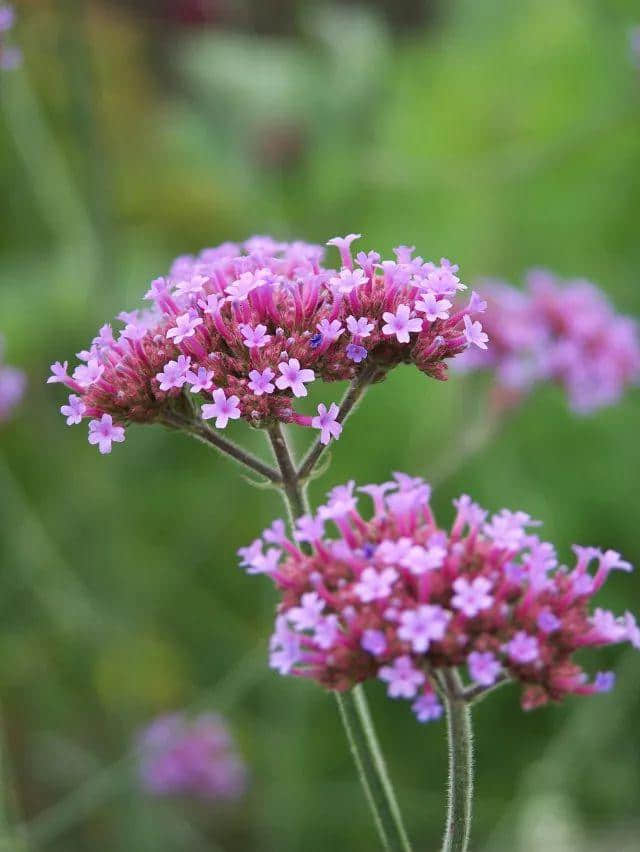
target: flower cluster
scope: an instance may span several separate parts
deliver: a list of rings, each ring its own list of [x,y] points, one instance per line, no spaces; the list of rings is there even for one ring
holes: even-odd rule
[[[193,795],[208,799],[234,800],[242,795],[246,786],[246,768],[236,752],[231,736],[223,719],[214,714],[204,714],[190,720],[182,712],[160,717],[152,722],[142,733],[137,741],[141,782],[148,792],[158,795]]]
[[[14,407],[18,404],[24,393],[26,382],[26,378],[23,372],[15,368],[3,364],[3,341],[0,335],[0,422],[7,419]]]
[[[565,389],[571,406],[577,413],[587,413],[618,401],[626,387],[640,378],[640,342],[636,323],[632,318],[616,314],[606,297],[595,285],[583,280],[561,281],[546,271],[536,270],[527,275],[525,292],[498,282],[484,283],[483,290],[489,305],[483,321],[493,342],[488,352],[472,351],[457,362],[461,368],[478,369],[493,368],[499,386],[517,396],[527,392],[537,381],[554,380]]]
[[[124,426],[131,422],[163,421],[180,401],[201,397],[201,417],[222,430],[230,420],[242,417],[254,426],[266,426],[277,420],[319,429],[324,443],[341,433],[335,406],[320,405],[315,418],[295,410],[296,401],[306,396],[311,382],[355,379],[367,371],[368,381],[379,381],[396,363],[414,363],[423,373],[438,379],[446,378],[446,361],[472,346],[485,349],[488,338],[475,316],[486,307],[474,292],[465,306],[453,307],[457,292],[466,288],[457,276],[458,267],[443,259],[438,265],[413,256],[413,249],[403,246],[395,249],[396,260],[382,260],[378,252],[358,253],[354,262],[350,247],[358,234],[328,241],[340,252],[341,264],[336,270],[322,266],[324,248],[299,242],[281,244],[267,237],[255,237],[240,245],[229,243],[175,260],[168,277],[155,279],[144,297],[152,304],[149,309],[118,314],[124,327],[117,332],[105,324],[88,349],[78,354],[82,362],[69,374],[67,362],[54,364],[49,382],[62,382],[73,392],[62,411],[70,425],[89,417],[89,440],[107,453],[113,441],[124,440]]]
[[[640,68],[640,25],[636,25],[629,30],[629,44],[631,61],[636,68]]]
[[[575,546],[576,564],[572,569],[558,565],[554,547],[528,530],[538,524],[525,513],[503,510],[491,517],[465,494],[454,502],[458,512],[450,531],[438,527],[430,509],[430,487],[421,479],[396,473],[393,481],[359,488],[373,500],[373,515],[368,521],[358,513],[354,482],[333,489],[316,514],[298,518],[293,541],[287,538],[281,520],[239,553],[248,573],[268,573],[282,594],[271,644],[271,666],[281,673],[313,678],[329,689],[343,690],[372,677],[386,682],[389,696],[409,699],[420,722],[439,717],[443,710],[437,695],[442,671],[452,667],[465,666],[470,680],[468,690],[481,690],[507,678],[523,685],[522,704],[526,710],[571,693],[589,694],[613,687],[613,673],[601,672],[591,681],[571,657],[580,648],[628,641],[640,649],[640,630],[630,612],[619,618],[603,608],[589,613],[589,602],[613,569],[632,570],[615,551]],[[337,528],[338,538],[328,538],[324,529],[329,521]]]
[[[12,6],[7,4],[0,4],[0,70],[12,70],[20,65],[22,57],[21,51],[16,47],[7,45],[5,41],[6,35],[13,27],[15,20],[15,14]]]

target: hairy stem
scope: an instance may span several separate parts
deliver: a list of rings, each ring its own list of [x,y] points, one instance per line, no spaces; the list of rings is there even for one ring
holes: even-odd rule
[[[352,381],[340,404],[338,413],[336,417],[337,422],[343,423],[354,409],[364,394],[375,374],[376,368],[370,366]],[[314,443],[301,463],[298,473],[298,477],[303,480],[308,478],[315,468],[324,451],[328,448],[328,444],[322,444],[319,437]]]
[[[471,825],[473,780],[473,765],[471,714],[468,703],[464,696],[459,675],[455,669],[444,673],[443,679],[446,685],[445,701],[449,752],[448,812],[442,852],[467,852]]]
[[[380,840],[386,852],[412,852],[392,785],[375,731],[362,686],[357,686],[351,692],[334,694],[363,788],[371,809]],[[297,517],[310,511],[306,491],[296,467],[280,424],[276,424],[268,430],[271,446],[282,476],[281,488],[288,510],[292,527]]]
[[[197,419],[188,419],[172,412],[164,414],[162,421],[167,426],[187,431],[191,436],[229,456],[234,460],[277,485],[281,486],[282,478],[278,472],[255,456],[217,433],[203,422]]]

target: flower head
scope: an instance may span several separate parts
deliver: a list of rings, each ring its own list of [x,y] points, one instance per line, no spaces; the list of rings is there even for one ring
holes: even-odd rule
[[[419,478],[396,473],[392,482],[360,489],[372,497],[374,512],[369,520],[359,512],[354,483],[332,489],[327,503],[314,514],[299,519],[294,543],[282,536],[275,547],[279,557],[268,573],[282,594],[272,646],[272,665],[284,673],[313,678],[327,688],[343,690],[369,678],[385,681],[389,696],[412,699],[415,714],[422,722],[442,714],[437,695],[439,670],[466,667],[469,689],[486,689],[509,678],[522,684],[522,706],[529,708],[573,694],[590,694],[610,688],[613,679],[600,674],[591,683],[572,657],[581,648],[624,642],[640,647],[640,629],[630,612],[621,617],[601,608],[590,613],[590,601],[613,568],[629,568],[615,551],[579,548],[575,568],[558,567],[552,546],[527,531],[535,523],[527,513],[502,511],[486,522],[486,513],[465,495],[454,502],[458,511],[450,530],[439,528],[430,507],[430,488]],[[244,564],[252,574],[263,553],[260,539],[244,551]],[[545,561],[544,582],[540,579],[540,561]],[[337,529],[337,537],[330,537],[327,526]],[[594,573],[587,570],[591,562],[597,562]]]
[[[579,414],[585,414],[616,402],[627,388],[640,380],[640,336],[634,319],[617,314],[602,291],[589,282],[578,280],[561,281],[549,273],[538,270],[529,274],[523,292],[497,282],[483,283],[483,294],[488,297],[488,306],[482,320],[492,343],[486,352],[474,347],[457,362],[462,369],[492,369],[497,386],[517,398],[542,381],[551,381],[563,388],[572,409]]]
[[[190,719],[184,712],[158,717],[137,737],[137,753],[141,783],[145,791],[154,795],[189,795],[211,800],[236,800],[245,792],[247,781],[246,768],[235,747],[232,737],[224,720],[215,714],[204,714]]]
[[[1,3],[0,6],[0,70],[12,70],[20,65],[22,58],[22,54],[19,48],[9,45],[5,43],[6,34],[13,28],[15,21],[15,15],[13,7],[9,4]]]
[[[351,248],[357,234],[329,241],[336,267],[324,263],[324,248],[299,242],[285,243],[257,236],[240,245],[229,243],[176,259],[167,276],[153,279],[144,296],[148,308],[118,313],[122,327],[104,325],[75,368],[56,362],[48,382],[63,384],[83,402],[87,419],[107,414],[124,427],[132,423],[160,422],[175,427],[176,420],[193,417],[193,406],[185,394],[198,395],[207,407],[214,392],[222,391],[226,399],[237,398],[237,410],[253,426],[268,428],[278,421],[313,428],[312,418],[297,409],[299,399],[306,397],[311,383],[355,380],[365,371],[369,382],[380,382],[395,365],[413,362],[424,374],[440,380],[446,379],[447,362],[472,345],[465,336],[465,318],[480,310],[480,306],[453,307],[457,291],[463,287],[452,264],[425,262],[406,247],[398,248],[395,260],[382,260],[377,252],[358,252],[354,260]]]

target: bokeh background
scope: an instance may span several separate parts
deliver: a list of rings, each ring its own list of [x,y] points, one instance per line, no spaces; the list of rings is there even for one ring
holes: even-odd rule
[[[22,0],[14,40],[24,51],[23,68],[0,75],[0,329],[7,338],[7,361],[27,369],[30,389],[15,418],[0,428],[0,693],[2,697],[2,849],[131,852],[371,849],[377,844],[331,697],[308,684],[269,672],[265,656],[275,597],[267,581],[247,578],[237,567],[235,551],[282,511],[275,493],[253,489],[228,462],[186,438],[157,429],[133,427],[111,456],[102,457],[58,415],[62,394],[44,384],[50,362],[77,352],[118,310],[136,308],[149,279],[164,272],[173,256],[258,232],[317,241],[358,230],[367,249],[414,243],[423,256],[460,262],[464,281],[489,274],[517,281],[527,267],[541,265],[598,281],[623,312],[640,315],[640,72],[629,52],[629,31],[640,16],[634,0],[380,0],[364,3],[290,0],[118,0]],[[545,532],[567,559],[571,542],[609,545],[640,564],[638,480],[640,395],[632,390],[621,404],[585,419],[571,414],[559,390],[540,388],[480,453],[456,456],[464,428],[483,416],[482,378],[454,376],[445,386],[403,367],[369,395],[334,448],[331,468],[312,486],[313,497],[346,478],[377,482],[397,469],[439,477],[434,506],[448,521],[453,497],[466,490],[489,508],[519,507],[545,520]],[[614,650],[600,653],[595,666],[617,668],[620,683],[613,693],[524,714],[512,687],[499,692],[476,710],[477,792],[473,846],[477,852],[636,850],[640,842],[640,657]],[[129,752],[135,731],[160,712],[183,707],[206,707],[226,714],[251,772],[250,792],[233,806],[151,798],[140,791]],[[446,762],[444,725],[419,726],[405,702],[391,703],[375,683],[367,690],[416,849],[437,849],[442,826]],[[607,607],[639,609],[639,577],[618,574],[600,598]],[[260,437],[239,426],[234,434],[258,449]]]

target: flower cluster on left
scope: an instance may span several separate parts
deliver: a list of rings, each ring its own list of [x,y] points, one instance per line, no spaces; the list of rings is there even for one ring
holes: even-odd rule
[[[336,270],[322,265],[324,248],[300,242],[284,243],[257,236],[242,244],[226,243],[193,256],[179,257],[167,277],[155,278],[144,298],[152,304],[147,310],[120,313],[121,331],[104,324],[88,349],[77,354],[81,363],[70,373],[68,363],[55,362],[48,382],[64,383],[72,392],[61,411],[70,426],[89,418],[89,441],[105,453],[125,438],[125,426],[132,422],[159,422],[178,429],[195,420],[213,420],[217,429],[224,429],[230,420],[242,418],[258,428],[282,422],[319,429],[322,444],[340,435],[341,427],[338,406],[319,404],[315,416],[297,411],[295,405],[315,379],[360,381],[363,385],[380,380],[399,363],[414,363],[423,373],[438,379],[446,378],[446,361],[472,346],[485,349],[488,338],[475,316],[486,306],[474,292],[466,305],[453,307],[458,291],[466,289],[457,276],[458,267],[442,259],[439,265],[413,256],[413,249],[403,246],[395,249],[396,259],[383,261],[377,252],[351,254],[351,244],[359,234],[328,241],[340,252],[341,264]],[[198,411],[193,401],[199,396],[203,404]]]

